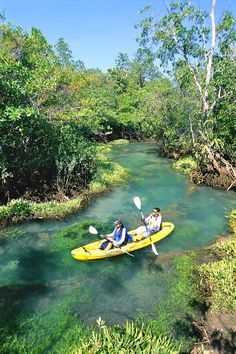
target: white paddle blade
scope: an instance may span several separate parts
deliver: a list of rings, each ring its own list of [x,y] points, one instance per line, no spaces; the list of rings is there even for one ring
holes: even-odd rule
[[[152,250],[155,255],[158,256],[158,253],[154,244],[155,243],[151,243]]]
[[[98,234],[98,232],[93,226],[89,226],[89,232],[92,234]]]
[[[141,210],[141,201],[139,197],[137,196],[133,198],[134,203],[136,207],[140,210]]]

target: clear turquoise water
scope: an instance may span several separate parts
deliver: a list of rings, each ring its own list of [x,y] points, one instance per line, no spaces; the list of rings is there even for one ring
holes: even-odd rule
[[[115,147],[111,157],[122,165],[130,169],[130,179],[122,185],[114,187],[111,192],[97,198],[82,212],[62,221],[28,222],[2,230],[1,232],[18,235],[12,240],[0,245],[0,324],[4,325],[7,321],[6,314],[14,315],[13,320],[19,321],[20,316],[26,318],[34,313],[48,312],[55,303],[71,298],[71,306],[73,313],[85,323],[93,324],[100,315],[109,325],[136,318],[140,312],[152,313],[154,304],[168,295],[169,285],[166,280],[171,269],[164,260],[170,255],[208,245],[220,236],[228,233],[225,214],[236,207],[235,194],[191,184],[185,176],[172,169],[171,160],[159,158],[155,145],[137,143]],[[110,222],[112,231],[114,219],[118,217],[123,219],[129,228],[137,227],[140,223],[139,213],[133,203],[133,196],[141,197],[143,213],[147,215],[154,207],[160,207],[164,220],[173,222],[175,226],[174,232],[156,245],[160,255],[156,258],[149,247],[135,253],[135,258],[125,256],[93,262],[82,262],[72,259],[70,255],[71,248],[67,244],[58,252],[54,247],[57,242],[56,233],[66,227],[82,220],[92,219]]]

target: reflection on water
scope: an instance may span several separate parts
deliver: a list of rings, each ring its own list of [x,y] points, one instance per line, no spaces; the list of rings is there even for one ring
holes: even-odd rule
[[[0,248],[0,324],[6,323],[8,315],[14,311],[14,319],[23,311],[28,317],[32,312],[49,310],[52,305],[66,298],[72,299],[70,304],[73,314],[87,323],[93,324],[100,315],[109,324],[119,323],[136,318],[140,312],[152,314],[153,305],[167,296],[170,285],[167,280],[171,273],[169,258],[181,252],[210,244],[217,236],[227,234],[225,214],[235,206],[234,193],[215,190],[190,184],[185,176],[173,170],[169,159],[159,158],[154,145],[148,144],[131,144],[127,146],[116,146],[111,158],[133,171],[129,182],[114,188],[111,193],[99,197],[81,213],[62,221],[29,222],[9,228],[1,232],[17,235],[14,241],[5,242]],[[71,244],[68,238],[61,247],[62,239],[56,238],[57,231],[82,220],[92,219],[110,222],[111,228],[102,232],[112,231],[114,218],[122,218],[129,229],[140,225],[140,216],[132,200],[137,195],[141,198],[143,211],[146,215],[155,207],[160,207],[163,212],[164,220],[174,222],[175,231],[157,245],[160,256],[156,259],[150,248],[135,252],[135,258],[125,256],[93,262],[80,262],[70,258]],[[94,236],[89,236],[92,242]]]

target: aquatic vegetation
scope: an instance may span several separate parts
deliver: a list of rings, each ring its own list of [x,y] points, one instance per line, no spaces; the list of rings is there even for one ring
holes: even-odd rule
[[[91,183],[90,184],[90,190],[93,192],[105,191],[106,190],[113,185],[116,184],[122,183],[128,177],[128,173],[127,170],[118,164],[110,161],[107,157],[103,156],[103,157],[99,162],[97,171]]]
[[[190,175],[192,171],[196,168],[197,168],[197,163],[194,159],[194,158],[189,156],[187,157],[183,157],[173,163],[173,167],[178,170],[179,170],[184,173],[188,175]]]
[[[194,336],[192,332],[191,320],[196,314],[196,310],[193,306],[193,302],[198,297],[196,278],[193,274],[196,264],[196,256],[194,252],[187,254],[189,255],[178,256],[173,259],[172,265],[172,269],[165,281],[169,283],[170,289],[167,297],[163,299],[155,305],[155,319],[151,321],[152,327],[156,333],[171,333],[176,338],[181,338],[182,344],[183,347],[188,348],[194,340]],[[145,323],[149,324],[150,320],[146,317]]]
[[[123,144],[121,145],[128,144],[129,144],[129,140],[123,139],[116,139],[118,140],[114,140],[108,144],[115,145],[120,145]]]
[[[3,329],[0,335],[1,343],[0,353],[43,353],[48,352],[67,353],[71,352],[72,343],[79,343],[87,338],[91,333],[91,329],[82,325],[78,318],[73,314],[72,307],[73,303],[80,301],[80,294],[73,295],[67,296],[66,295],[64,300],[51,307],[50,310],[34,314],[33,316],[26,318],[22,314],[17,331],[11,332],[11,328],[7,328]]]

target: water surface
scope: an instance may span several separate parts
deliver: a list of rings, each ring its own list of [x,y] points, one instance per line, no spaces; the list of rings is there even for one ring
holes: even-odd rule
[[[114,187],[112,191],[95,199],[85,210],[63,221],[28,222],[8,228],[0,232],[18,235],[13,240],[3,243],[0,247],[0,325],[5,326],[10,315],[12,323],[35,313],[43,313],[49,311],[55,304],[68,300],[72,315],[86,323],[93,324],[100,315],[109,324],[121,323],[126,320],[135,319],[140,312],[152,314],[154,304],[167,296],[170,284],[166,280],[171,272],[171,266],[164,261],[166,255],[179,253],[208,245],[221,235],[226,235],[228,231],[225,216],[235,205],[235,194],[189,183],[187,177],[171,168],[171,159],[160,158],[155,145],[136,143],[115,147],[111,155],[113,159],[130,170],[130,179],[122,185]],[[112,231],[114,218],[122,218],[129,229],[140,225],[140,215],[133,203],[133,196],[140,196],[144,215],[150,213],[153,207],[160,207],[164,220],[175,224],[175,229],[173,233],[156,245],[160,255],[157,260],[149,247],[134,253],[135,259],[126,255],[105,260],[90,262],[82,262],[72,259],[70,255],[70,242],[58,237],[56,232],[83,220],[92,219],[110,222],[111,228],[103,232]],[[90,235],[91,241],[95,240],[94,236]]]

